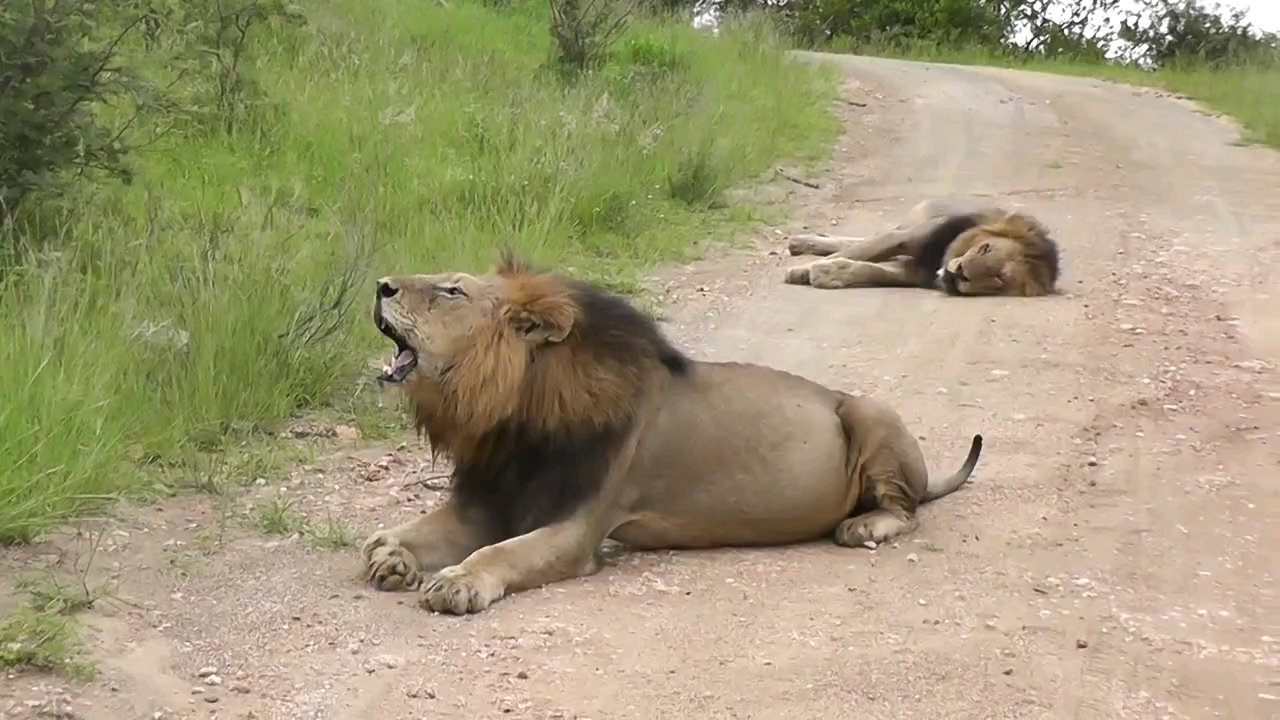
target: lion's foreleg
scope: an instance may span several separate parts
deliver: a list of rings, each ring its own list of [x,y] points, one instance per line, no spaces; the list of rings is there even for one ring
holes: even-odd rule
[[[861,287],[917,287],[920,283],[920,274],[916,269],[915,262],[908,259],[885,262],[867,262],[837,257],[814,262],[807,267],[807,281],[812,287],[826,289],[837,289]]]
[[[391,528],[373,533],[363,544],[362,553],[366,563],[365,574],[367,580],[380,590],[395,591],[415,589],[420,584],[423,574],[461,562],[487,541],[480,518],[468,518],[451,496],[442,505],[423,515]]]
[[[477,550],[459,564],[445,568],[424,583],[420,603],[425,609],[456,614],[479,612],[505,595],[596,572],[599,568],[596,550],[604,537],[583,514]]]

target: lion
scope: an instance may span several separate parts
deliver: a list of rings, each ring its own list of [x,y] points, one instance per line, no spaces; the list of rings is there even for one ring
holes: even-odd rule
[[[403,390],[412,402],[415,425],[436,451],[452,459],[451,490],[439,506],[403,524],[373,533],[362,545],[366,581],[383,591],[419,589],[419,605],[433,612],[476,614],[506,595],[599,571],[601,545],[606,538],[640,550],[782,545],[828,537],[848,547],[885,543],[917,528],[917,506],[955,492],[969,479],[981,452],[982,436],[975,435],[963,466],[948,478],[930,477],[921,448],[898,414],[883,402],[840,392],[788,372],[747,363],[694,361],[675,348],[652,319],[624,299],[585,282],[537,269],[508,250],[490,273],[478,276],[457,272],[378,279],[372,319],[397,350],[379,378]]]
[[[967,207],[927,200],[913,207],[907,223],[867,240],[798,234],[789,241],[790,254],[825,256],[820,260],[787,269],[785,282],[827,289],[863,287],[916,287],[941,290],[952,296],[996,295],[1026,297],[1054,294],[1059,272],[1059,251],[1056,243],[1038,220],[1027,214],[994,207]]]

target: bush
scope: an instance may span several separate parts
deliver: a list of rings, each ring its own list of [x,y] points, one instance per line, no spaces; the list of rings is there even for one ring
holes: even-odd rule
[[[98,115],[99,106],[126,96],[129,88],[127,72],[116,63],[119,44],[130,27],[105,42],[95,42],[100,10],[96,4],[79,0],[15,0],[0,7],[0,119],[0,206],[0,225],[11,222],[22,203],[33,193],[50,187],[68,170],[99,169],[128,180],[120,129],[103,124]]]
[[[603,64],[612,45],[625,29],[630,10],[620,10],[617,6],[618,0],[549,0],[549,28],[557,48],[556,61],[561,67],[576,73],[597,69]]]

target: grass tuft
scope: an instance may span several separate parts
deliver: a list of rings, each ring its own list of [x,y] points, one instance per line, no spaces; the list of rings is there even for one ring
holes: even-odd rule
[[[80,576],[78,584],[71,584],[51,578],[20,578],[15,583],[15,589],[26,598],[0,622],[0,668],[7,669],[27,668],[58,673],[73,679],[89,680],[96,676],[96,669],[86,657],[73,615],[92,606],[99,599],[101,590],[91,590]]]

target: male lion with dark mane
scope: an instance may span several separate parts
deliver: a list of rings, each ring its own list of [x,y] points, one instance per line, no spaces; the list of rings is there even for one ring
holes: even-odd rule
[[[1059,273],[1059,250],[1045,227],[1031,215],[990,207],[970,208],[927,200],[912,208],[908,223],[866,240],[815,235],[798,235],[791,238],[788,251],[793,255],[817,255],[825,258],[787,270],[785,282],[827,289],[866,287],[917,287],[942,290],[952,296],[996,295],[1029,297],[1053,294]]]
[[[950,478],[930,478],[919,444],[894,409],[874,400],[839,392],[793,374],[757,365],[692,361],[671,345],[654,321],[626,301],[586,283],[535,269],[507,252],[494,272],[480,277],[462,273],[387,277],[378,280],[373,322],[396,346],[396,355],[380,379],[402,386],[413,403],[416,424],[433,448],[453,460],[452,491],[439,507],[399,526],[373,533],[362,546],[368,580],[381,590],[421,589],[419,605],[436,612],[477,613],[507,594],[598,571],[598,550],[606,537],[639,549],[795,544],[826,536],[847,547],[884,542],[915,529],[917,505],[948,495],[968,480],[980,456],[982,439],[975,435],[963,466]]]

